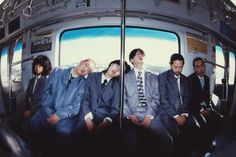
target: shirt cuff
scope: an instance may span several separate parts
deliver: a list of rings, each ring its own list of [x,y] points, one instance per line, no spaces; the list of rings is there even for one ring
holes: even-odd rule
[[[153,119],[155,117],[151,115],[145,115],[151,118],[149,119]]]
[[[112,123],[112,119],[110,117],[106,117],[103,119],[103,123]]]
[[[200,112],[201,112],[206,109],[202,108],[201,108]]]
[[[188,117],[190,115],[187,113],[182,113],[181,115]]]
[[[176,115],[174,116],[172,117],[175,118],[176,118],[180,115]]]
[[[206,107],[207,106],[205,102],[206,101],[202,101],[200,105]]]
[[[84,116],[84,120],[88,119],[89,117],[92,121],[93,118],[93,116],[92,112],[90,112]]]

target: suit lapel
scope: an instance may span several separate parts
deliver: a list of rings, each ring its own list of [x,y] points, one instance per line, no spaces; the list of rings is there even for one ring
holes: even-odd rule
[[[137,79],[135,73],[135,71],[134,70],[130,71],[133,72],[131,74],[131,78],[132,82],[135,82],[136,86],[135,86],[137,94],[138,92],[137,83]]]
[[[96,75],[95,76],[97,89],[101,89],[101,83],[102,73],[100,72],[101,73],[96,73]],[[102,91],[100,90],[99,90],[100,92]]]
[[[67,87],[69,79],[70,79],[71,69],[73,68],[69,68],[68,70],[67,68],[63,74],[62,79],[64,87]]]
[[[198,74],[195,74],[195,78],[197,85],[197,86],[199,90],[199,91],[203,91],[203,89],[202,89],[200,81],[197,75]],[[205,78],[204,77],[204,82],[205,82]],[[205,83],[204,84],[204,89],[205,87]]]
[[[150,83],[152,82],[150,80],[149,82],[150,76],[149,72],[146,72],[145,70],[145,90],[144,88],[145,92],[145,95],[147,99],[151,93],[149,93],[150,91],[148,87],[151,87]]]
[[[185,92],[184,88],[184,84],[183,80],[184,82],[183,78],[184,80],[182,73],[180,76],[180,94],[183,99],[184,92]]]

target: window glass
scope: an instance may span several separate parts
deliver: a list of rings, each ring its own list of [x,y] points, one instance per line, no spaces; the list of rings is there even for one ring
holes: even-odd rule
[[[21,81],[22,79],[21,75],[22,71],[22,63],[20,62],[22,59],[22,42],[20,39],[16,44],[14,48],[14,51],[12,65],[13,65],[11,69],[11,80],[17,81]]]
[[[225,65],[225,60],[222,47],[218,46],[216,46],[216,64],[220,65],[224,67]],[[216,66],[216,84],[222,84],[222,81],[221,81],[224,77],[224,69],[220,67]]]
[[[96,63],[98,72],[104,69],[108,66],[110,61],[120,58],[120,27],[95,27],[93,28],[84,28],[66,31],[62,33],[60,40],[60,66],[75,66],[81,59],[90,58],[94,59]],[[165,70],[169,69],[169,59],[171,54],[179,52],[179,47],[178,38],[176,34],[169,32],[151,29],[132,27],[126,27],[126,36],[125,43],[126,41],[125,55],[126,61],[129,63],[128,59],[130,51],[136,48],[142,48],[146,54],[145,63],[145,68],[155,73],[159,73]]]
[[[229,84],[232,84],[230,85],[234,84],[235,76],[235,53],[233,52],[229,52]]]
[[[8,48],[3,48],[1,51],[1,78],[2,84],[3,86],[7,86],[8,80],[8,74],[9,76],[8,69]]]

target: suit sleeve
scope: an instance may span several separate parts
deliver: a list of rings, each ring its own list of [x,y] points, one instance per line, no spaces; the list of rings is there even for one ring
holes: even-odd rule
[[[114,92],[112,105],[110,117],[112,120],[116,120],[118,118],[120,110],[120,102],[119,104],[120,100],[120,89],[118,81],[115,81],[115,86],[114,84],[113,90]]]
[[[68,118],[68,117],[77,115],[79,112],[84,95],[84,90],[85,82],[84,78],[80,78],[79,83],[77,86],[78,86],[78,90],[77,88],[76,93],[73,97],[73,100],[71,104],[65,106],[59,109],[58,109],[56,113],[59,118],[62,119]]]
[[[124,104],[123,109],[123,117],[129,117],[127,116],[132,115],[132,113],[130,109],[128,103],[129,105],[128,101],[127,88],[127,86],[125,86],[124,93],[124,101],[123,106]]]
[[[89,113],[90,112],[92,112],[90,100],[91,99],[90,96],[91,92],[90,94],[90,87],[89,89],[90,85],[90,78],[89,76],[85,82],[84,96],[83,100],[81,104],[81,116],[83,117]]]
[[[32,99],[32,105],[31,109],[30,109],[32,113],[36,113],[36,112],[41,106],[41,101],[44,87],[46,80],[46,78],[42,78],[42,80],[41,80],[39,88],[34,92],[34,97]]]
[[[153,94],[151,96],[151,103],[147,105],[149,106],[147,111],[147,115],[151,115],[155,117],[156,115],[157,109],[160,104],[160,96],[158,86],[159,86],[158,83],[158,77],[155,75],[153,75],[151,81],[152,79],[151,84],[153,86],[147,88],[153,88]]]
[[[183,102],[184,100],[183,105],[182,113],[184,113],[188,114],[189,112],[190,98],[191,91],[190,90],[190,84],[189,79],[186,78],[184,81],[185,81],[185,86],[184,91],[185,89],[184,93]]]
[[[169,92],[168,90],[167,81],[166,77],[162,74],[160,74],[158,78],[159,82],[159,86],[160,98],[160,106],[172,117],[176,116],[177,115],[178,115],[174,108],[174,107],[169,101],[168,92]]]
[[[59,69],[55,68],[51,73],[49,77],[45,83],[45,86],[42,93],[41,103],[43,108],[44,108],[46,112],[49,116],[53,114],[54,112],[55,111],[51,109],[51,106],[53,106],[53,90],[54,82],[57,76]]]
[[[206,77],[206,85],[205,98],[205,102],[207,106],[207,108],[211,108],[210,103],[211,99],[210,94],[210,84],[209,79],[210,78]]]

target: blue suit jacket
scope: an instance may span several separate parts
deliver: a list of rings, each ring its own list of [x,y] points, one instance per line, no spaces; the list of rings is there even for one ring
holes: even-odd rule
[[[68,84],[71,73],[71,68],[67,69],[63,69],[55,68],[51,74],[45,86],[43,94],[42,103],[43,108],[47,114],[49,116],[55,113],[57,114],[60,119],[64,119],[69,117],[72,116],[77,115],[80,109],[82,98],[83,100],[84,92],[85,78],[79,76],[71,81],[70,85]]]
[[[120,95],[119,81],[117,80],[111,79],[102,90],[101,85],[101,80],[102,72],[96,72],[89,74],[89,75],[86,82],[85,93],[84,99],[82,103],[82,108],[81,110],[82,114],[81,116],[83,117],[91,111],[94,117],[94,119],[93,120],[95,124],[102,122],[105,117],[108,117],[112,119],[112,120],[116,120],[119,116],[119,109],[120,105],[119,104],[120,100],[119,93]]]
[[[35,113],[41,106],[41,100],[43,93],[44,86],[47,78],[45,77],[47,76],[41,76],[37,81],[34,92],[33,94],[33,88],[36,77],[31,78],[28,85],[26,92],[26,105],[24,110],[31,110],[32,113]]]
[[[131,70],[130,72],[125,75],[124,96],[124,104],[123,117],[126,117],[130,115],[134,115],[136,111],[137,106],[139,103],[138,90],[137,85],[137,81],[134,70]],[[158,88],[158,79],[157,75],[154,74],[146,71],[145,74],[145,94],[147,101],[147,105],[148,109],[147,110],[146,115],[151,115],[155,117],[157,115],[157,111],[159,111],[158,107],[160,103],[159,100],[160,98]]]
[[[160,106],[172,117],[179,114],[176,111],[175,105],[177,100],[178,94],[178,87],[176,79],[173,72],[171,70],[167,70],[169,71],[164,72],[159,75],[159,82],[160,100]],[[189,85],[187,77],[182,74],[180,76],[180,88],[182,100],[182,104],[180,107],[180,113],[189,113],[188,107],[189,103]]]

